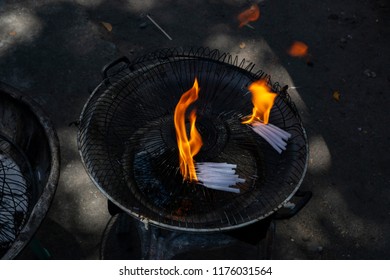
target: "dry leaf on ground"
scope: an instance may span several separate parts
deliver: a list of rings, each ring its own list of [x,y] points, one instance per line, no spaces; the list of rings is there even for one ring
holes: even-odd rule
[[[334,91],[332,96],[335,101],[339,102],[340,101],[341,93],[340,95],[339,91]]]
[[[103,20],[101,23],[107,31],[111,32],[113,28],[111,24],[107,22],[103,22]]]

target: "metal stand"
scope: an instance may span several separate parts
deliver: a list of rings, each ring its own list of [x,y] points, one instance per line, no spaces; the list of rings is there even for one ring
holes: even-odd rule
[[[101,248],[101,258],[104,259],[272,259],[272,249],[275,231],[275,224],[270,218],[245,227],[234,230],[224,232],[208,233],[198,233],[168,230],[151,225],[147,225],[131,217],[124,213],[112,213],[116,208],[109,204],[110,213],[114,214],[108,223],[102,239]]]

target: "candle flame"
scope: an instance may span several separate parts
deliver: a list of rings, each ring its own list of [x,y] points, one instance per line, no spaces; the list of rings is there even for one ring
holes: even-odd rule
[[[252,83],[248,88],[252,95],[252,102],[254,106],[252,114],[249,119],[242,122],[244,124],[250,124],[256,121],[260,121],[264,123],[264,124],[268,124],[269,120],[270,112],[277,94],[272,92],[268,86],[266,80],[260,80]]]
[[[182,175],[184,180],[197,181],[197,177],[194,163],[193,158],[200,150],[203,144],[201,136],[195,126],[196,120],[196,113],[194,109],[191,113],[189,117],[190,123],[190,140],[188,140],[185,121],[186,109],[187,111],[188,107],[198,99],[199,89],[198,82],[196,78],[194,82],[193,87],[182,95],[175,109],[174,114],[174,122],[176,133],[177,143],[179,151],[180,171]]]

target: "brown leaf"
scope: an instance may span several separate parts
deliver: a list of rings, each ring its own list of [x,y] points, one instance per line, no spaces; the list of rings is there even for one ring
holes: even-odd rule
[[[9,33],[10,36],[15,36],[17,34],[16,31],[12,31],[10,32]]]
[[[107,31],[111,32],[113,28],[111,24],[107,22],[103,22],[103,20],[101,23]]]
[[[239,49],[244,49],[246,46],[245,42],[241,42],[239,46],[241,48]]]
[[[334,91],[332,96],[335,101],[339,102],[340,101],[341,93],[340,95],[339,91]]]

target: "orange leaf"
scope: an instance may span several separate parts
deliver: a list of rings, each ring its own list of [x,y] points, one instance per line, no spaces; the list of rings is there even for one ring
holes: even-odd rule
[[[260,12],[259,8],[257,4],[253,4],[250,8],[242,12],[238,15],[238,21],[240,22],[239,27],[243,27],[244,26],[250,22],[258,20],[260,16]]]
[[[308,53],[308,46],[304,43],[299,41],[295,41],[291,46],[289,50],[288,49],[288,54],[295,57],[303,57],[307,55]]]

